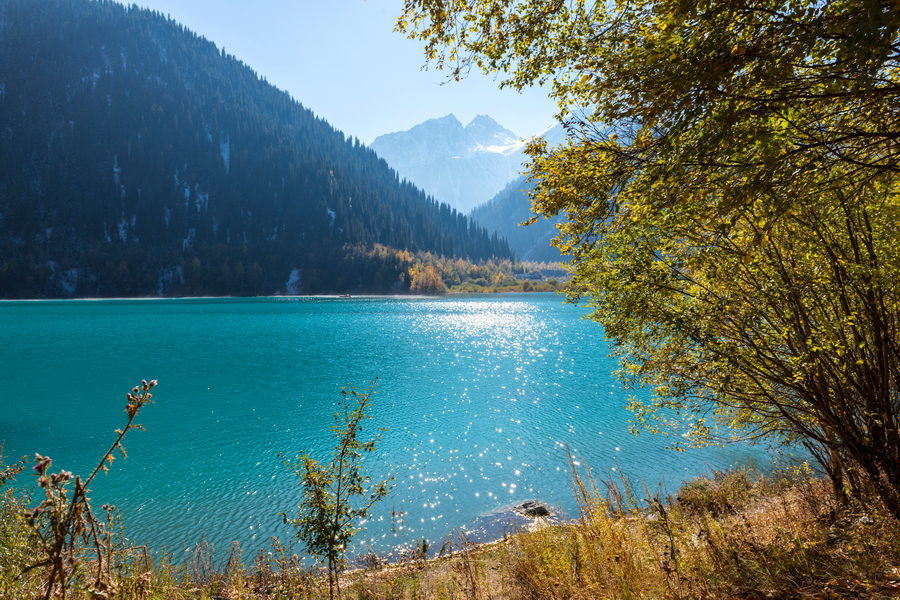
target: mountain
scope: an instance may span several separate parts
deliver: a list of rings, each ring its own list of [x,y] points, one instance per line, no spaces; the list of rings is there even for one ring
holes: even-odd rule
[[[368,251],[376,245],[470,259],[512,256],[507,244],[447,205],[438,203],[399,176],[371,150],[338,131],[218,47],[157,13],[104,0],[1,0],[0,5],[0,297],[215,295],[348,291],[403,291],[408,285],[405,273],[389,253]],[[483,136],[491,135],[489,122],[475,126]]]
[[[466,212],[490,198],[519,174],[522,159],[521,150],[523,146],[518,136],[503,127],[487,115],[480,115],[464,126],[453,114],[440,118],[428,120],[405,131],[386,134],[375,139],[370,147],[403,177],[414,183],[441,202],[446,202],[458,210]]]
[[[560,252],[549,243],[559,232],[554,225],[560,221],[559,217],[550,220],[541,218],[534,223],[524,227],[519,224],[533,217],[529,195],[533,185],[524,177],[520,176],[511,182],[502,190],[489,200],[473,209],[469,216],[500,237],[507,240],[511,248],[521,260],[532,261],[560,261],[565,259]],[[560,145],[565,139],[566,131],[563,125],[557,124],[539,135],[552,147]],[[520,150],[516,155],[523,164],[527,161],[527,156]]]
[[[440,118],[428,120],[406,131],[387,134],[376,138],[371,147],[403,176],[439,200],[448,202],[459,210],[470,211],[469,216],[500,238],[508,241],[511,249],[521,260],[542,261],[556,261],[562,258],[558,250],[550,245],[550,240],[556,236],[555,220],[542,219],[527,227],[518,226],[531,217],[528,181],[519,174],[525,170],[528,157],[524,152],[525,142],[487,115],[480,115],[464,126],[453,114]],[[539,135],[552,147],[565,141],[566,131],[562,124],[556,124]]]
[[[506,239],[518,258],[524,261],[552,262],[565,260],[559,251],[549,243],[559,233],[555,226],[560,220],[559,216],[551,220],[540,218],[533,224],[526,226],[519,225],[533,216],[529,195],[532,185],[525,177],[519,177],[509,184],[489,201],[477,207],[470,213],[471,217],[489,230]]]

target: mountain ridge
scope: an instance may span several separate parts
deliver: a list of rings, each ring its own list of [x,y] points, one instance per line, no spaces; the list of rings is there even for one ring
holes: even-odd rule
[[[519,136],[504,127],[491,117],[483,114],[478,115],[465,125],[452,113],[443,117],[429,119],[406,130],[383,134],[372,141],[371,148],[399,173],[401,177],[413,182],[439,201],[447,203],[465,213],[493,196],[518,174],[521,160],[516,157],[524,145]]]
[[[529,159],[524,150],[527,142],[506,129],[489,115],[479,114],[464,126],[453,113],[427,120],[403,131],[384,134],[371,146],[403,175],[439,199],[454,198],[456,207],[467,207],[468,215],[491,232],[508,241],[511,249],[523,261],[558,261],[564,258],[550,242],[557,234],[556,225],[561,219],[541,219],[526,228],[519,225],[533,216],[529,194],[532,187],[523,174]],[[542,137],[552,148],[565,142],[566,132],[564,124],[556,123],[534,137]]]
[[[528,226],[520,225],[532,217],[530,194],[534,186],[524,174],[514,179],[498,193],[485,202],[476,206],[470,211],[469,216],[484,226],[490,231],[507,240],[511,248],[519,258],[526,261],[553,262],[565,260],[564,256],[551,243],[558,233],[556,226],[562,220],[560,216],[552,219],[540,218]],[[564,143],[566,136],[565,125],[557,123],[536,136],[542,138],[552,148]],[[522,162],[523,168],[528,159],[523,145],[516,152],[516,158]]]

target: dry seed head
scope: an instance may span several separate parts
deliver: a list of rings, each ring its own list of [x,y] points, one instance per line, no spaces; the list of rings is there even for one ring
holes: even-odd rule
[[[51,466],[52,460],[48,457],[43,456],[39,454],[35,454],[35,460],[36,464],[33,468],[37,473],[42,474]]]

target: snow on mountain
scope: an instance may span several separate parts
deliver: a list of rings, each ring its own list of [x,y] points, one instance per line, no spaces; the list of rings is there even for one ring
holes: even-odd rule
[[[370,146],[402,177],[409,180],[437,199],[465,212],[486,201],[498,192],[521,172],[523,142],[520,137],[503,127],[488,115],[479,115],[464,126],[453,114],[440,118],[430,119],[405,131],[386,134],[378,137]]]
[[[548,220],[542,219],[529,227],[519,227],[520,223],[531,216],[529,195],[530,183],[521,175],[529,159],[524,150],[527,141],[501,126],[489,116],[480,115],[464,126],[453,114],[428,120],[405,131],[382,135],[373,142],[372,148],[394,168],[399,174],[439,200],[467,213],[490,231],[506,239],[515,253],[524,260],[552,261],[561,260],[560,252],[549,244],[557,233],[555,225],[560,219]],[[561,145],[567,136],[563,124],[557,123],[536,136],[545,139],[551,147]]]
[[[522,143],[518,136],[501,126],[488,115],[478,115],[465,127],[465,131],[477,145],[477,148],[487,151],[503,153],[507,153],[522,146]]]
[[[550,220],[542,218],[527,227],[519,225],[533,216],[529,194],[533,186],[523,175],[508,183],[504,189],[488,200],[475,207],[470,213],[470,217],[508,241],[510,247],[520,259],[531,261],[559,261],[564,259],[557,248],[551,246],[551,241],[558,233],[556,226],[561,220],[560,216]],[[558,146],[565,141],[566,131],[562,124],[556,124],[537,136],[543,138],[550,147]],[[524,153],[524,143],[522,143],[510,154],[510,158],[517,161],[524,166],[528,158]]]

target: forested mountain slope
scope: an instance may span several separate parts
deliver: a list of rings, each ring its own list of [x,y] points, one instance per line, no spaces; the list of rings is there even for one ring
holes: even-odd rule
[[[491,231],[507,240],[511,248],[522,261],[562,261],[563,257],[559,250],[551,245],[551,240],[559,233],[554,224],[560,221],[560,216],[550,220],[541,217],[533,224],[524,227],[520,224],[534,216],[528,194],[532,186],[524,176],[514,180],[489,201],[477,207],[470,213],[470,217]]]
[[[400,182],[388,165],[356,140],[349,139],[215,45],[156,13],[107,1],[69,0],[1,0],[0,5],[0,297],[111,296],[302,293],[352,290],[401,291],[409,284],[399,266],[365,250],[377,242],[393,248],[474,259],[511,256],[507,244],[446,205],[438,204],[412,185]]]

